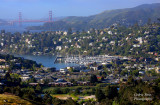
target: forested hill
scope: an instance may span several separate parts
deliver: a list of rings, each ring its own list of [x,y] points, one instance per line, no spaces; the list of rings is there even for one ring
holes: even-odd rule
[[[68,28],[72,28],[76,30],[80,30],[84,29],[86,30],[92,28],[100,29],[105,28],[115,23],[117,23],[123,25],[128,26],[132,25],[136,23],[139,23],[139,25],[142,25],[147,23],[149,19],[153,22],[157,20],[157,18],[160,18],[160,3],[156,3],[154,4],[146,4],[138,6],[133,8],[121,9],[106,11],[103,12],[99,14],[91,16],[85,17],[79,17],[73,16],[67,17],[58,21],[56,21],[53,23],[46,23],[42,26],[32,27],[28,27],[28,29],[36,29],[51,30],[67,30]]]

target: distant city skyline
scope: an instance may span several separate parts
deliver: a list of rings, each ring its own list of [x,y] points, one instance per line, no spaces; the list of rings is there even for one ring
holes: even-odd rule
[[[131,8],[139,5],[146,4],[156,3],[160,3],[160,0],[1,0],[0,7],[0,19],[17,19],[18,17],[18,13],[21,12],[22,12],[22,18],[29,19],[37,19],[48,18],[48,13],[51,9],[53,12],[53,17],[72,16],[88,16],[97,14],[102,12],[106,10],[120,9],[127,8]]]

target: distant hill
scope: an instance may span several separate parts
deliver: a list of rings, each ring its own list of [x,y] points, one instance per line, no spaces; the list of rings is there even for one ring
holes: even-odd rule
[[[67,17],[63,16],[60,16],[62,17],[53,17],[53,21],[58,21],[63,19]],[[48,21],[48,18],[42,18],[38,20]]]
[[[105,11],[99,14],[91,16],[85,17],[81,17],[73,16],[67,17],[53,23],[46,23],[42,26],[32,27],[27,28],[30,29],[36,29],[50,30],[48,29],[57,30],[67,30],[68,28],[72,28],[78,30],[93,28],[99,29],[101,28],[105,28],[115,23],[117,23],[123,25],[128,26],[132,25],[136,23],[139,23],[139,25],[143,25],[147,23],[149,18],[150,18],[152,22],[157,21],[157,18],[160,18],[160,3],[157,3],[153,4],[146,4],[135,7],[134,8],[120,9],[115,10]]]
[[[0,19],[0,25],[6,25],[8,23],[4,20]]]

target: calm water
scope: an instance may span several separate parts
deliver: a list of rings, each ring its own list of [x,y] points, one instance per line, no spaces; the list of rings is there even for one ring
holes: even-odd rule
[[[43,55],[15,55],[13,56],[19,57],[23,57],[23,58],[36,61],[38,63],[40,63],[46,67],[56,67],[57,70],[61,69],[59,68],[64,68],[70,66],[75,66],[79,64],[73,64],[59,63],[54,64],[55,59],[56,57],[55,56]]]
[[[23,23],[20,27],[18,24],[12,25],[4,25],[0,26],[0,30],[4,30],[3,29],[7,32],[9,32],[13,33],[18,32],[23,33],[24,31],[28,31],[26,28],[30,26],[39,26],[44,24],[42,23]],[[28,30],[31,32],[40,32],[44,30],[42,30]]]
[[[57,57],[53,56],[41,55],[42,56],[32,55],[14,55],[18,57],[24,57],[22,58],[33,60],[37,62],[38,63],[40,63],[46,67],[56,67],[57,70],[61,69],[59,68],[64,68],[68,66],[75,66],[78,64],[72,64],[58,63],[54,64],[55,58]],[[42,23],[37,23],[33,24],[34,23],[30,24],[23,24],[20,28],[18,25],[10,26],[0,26],[0,30],[5,29],[6,32],[9,32],[13,33],[18,32],[23,33],[23,32],[28,30],[24,29],[29,26],[38,26],[44,24]],[[32,30],[29,32],[40,32],[43,30]]]

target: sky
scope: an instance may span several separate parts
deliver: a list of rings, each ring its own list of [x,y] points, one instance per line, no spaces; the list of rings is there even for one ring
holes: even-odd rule
[[[106,10],[119,9],[127,8],[131,8],[139,5],[144,4],[160,3],[160,0],[0,0],[0,19],[18,19],[18,13],[21,12],[22,12],[22,18],[29,19],[39,19],[48,18],[48,13],[51,9],[53,13],[54,18],[55,17],[70,16],[88,16],[97,14],[102,12]]]

